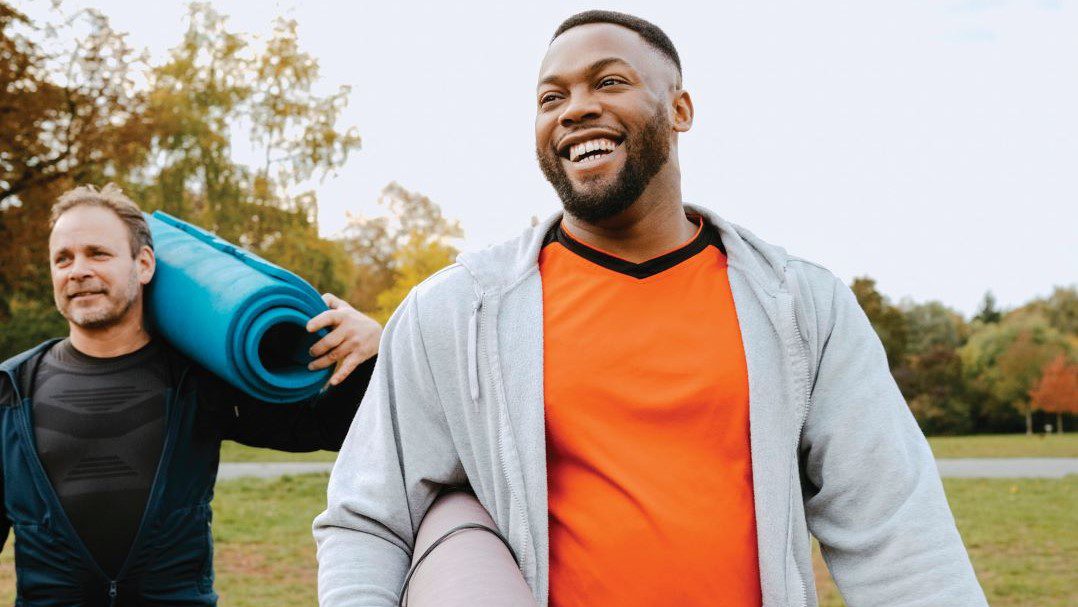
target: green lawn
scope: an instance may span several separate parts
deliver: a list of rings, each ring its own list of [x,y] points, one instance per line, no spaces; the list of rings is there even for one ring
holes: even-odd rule
[[[974,457],[1078,457],[1078,433],[1051,436],[1037,435],[1030,437],[1020,434],[947,437],[933,437],[929,439],[935,456],[939,458]],[[336,452],[320,451],[309,453],[291,453],[247,447],[231,441],[222,443],[221,462],[240,462],[335,461]]]
[[[318,451],[306,453],[292,453],[266,449],[248,447],[231,441],[223,441],[221,451],[221,462],[228,462],[332,462],[336,460],[337,453],[329,451]]]
[[[1050,436],[1040,435],[1029,436],[1022,434],[961,436],[953,437],[934,437],[928,438],[936,458],[993,457],[1078,457],[1078,432],[1060,435],[1056,434]]]
[[[1078,552],[1078,477],[1072,476],[1062,480],[948,479],[945,483],[949,499],[979,577],[994,607],[1060,607],[1078,605],[1078,585],[1074,584],[1072,556]],[[218,488],[215,509],[214,535],[217,541],[217,584],[222,606],[308,606],[316,603],[314,547],[309,531],[311,519],[323,508],[326,475],[308,475],[270,480],[247,479],[222,483]],[[0,558],[0,602],[12,600],[13,576],[10,548]],[[817,575],[823,607],[842,606],[841,600],[822,567]]]

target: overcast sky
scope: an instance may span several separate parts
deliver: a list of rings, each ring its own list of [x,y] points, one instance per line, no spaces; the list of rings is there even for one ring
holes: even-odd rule
[[[318,184],[322,233],[333,234],[344,225],[346,211],[377,215],[377,194],[390,180],[427,195],[466,228],[465,248],[475,248],[516,235],[533,215],[546,216],[560,206],[538,169],[533,142],[535,76],[550,35],[562,19],[583,8],[607,8],[634,13],[662,26],[678,47],[696,110],[695,125],[680,142],[684,196],[800,256],[822,263],[848,282],[853,276],[870,275],[890,298],[937,299],[969,315],[989,288],[1004,306],[1013,306],[1078,279],[1078,1],[1042,0],[739,2],[438,2],[218,1],[213,3],[237,30],[264,35],[278,13],[298,20],[301,46],[319,59],[327,92],[344,83],[354,87],[342,124],[358,126],[364,146],[337,175]],[[171,0],[69,0],[67,7],[91,5],[102,9],[133,44],[162,59],[186,27],[184,3]],[[42,15],[48,2],[15,2],[32,15]]]

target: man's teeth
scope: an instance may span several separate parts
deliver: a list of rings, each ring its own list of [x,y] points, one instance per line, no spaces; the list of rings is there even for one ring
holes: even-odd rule
[[[617,147],[617,143],[609,139],[603,138],[599,138],[576,144],[570,147],[569,157],[572,162],[578,162],[587,154],[598,151],[600,155],[612,152]]]

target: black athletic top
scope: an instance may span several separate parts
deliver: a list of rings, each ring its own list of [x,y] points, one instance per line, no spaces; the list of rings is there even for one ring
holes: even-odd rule
[[[33,384],[33,418],[37,450],[49,478],[70,521],[96,561],[110,577],[118,572],[134,541],[148,498],[163,447],[165,420],[165,392],[169,385],[168,366],[162,346],[153,341],[135,352],[112,358],[97,358],[82,354],[66,339],[49,350],[36,371]]]

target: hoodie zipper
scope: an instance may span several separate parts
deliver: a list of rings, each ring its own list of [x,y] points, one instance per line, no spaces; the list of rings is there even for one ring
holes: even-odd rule
[[[811,396],[809,366],[804,342],[799,325],[792,295],[788,293],[789,301],[789,312],[792,322],[791,326],[795,332],[794,336],[804,372],[804,387],[803,391],[804,413],[801,417],[794,447],[795,458],[799,449],[800,439],[807,419],[809,402]],[[807,590],[804,577],[798,568],[797,572],[801,595],[801,607],[807,607],[808,603]],[[788,542],[792,540],[788,537]]]
[[[528,557],[530,544],[529,539],[530,534],[527,515],[518,498],[511,475],[507,467],[508,453],[504,438],[505,431],[499,431],[497,437],[497,446],[500,457],[501,471],[510,491],[510,500],[522,521],[526,531],[523,535],[518,566],[523,573]],[[479,406],[479,366],[478,361],[479,317],[482,306],[482,296],[478,295],[470,316],[468,338],[469,387],[476,413]],[[511,423],[508,417],[508,407],[504,406],[506,424],[511,432]],[[496,381],[493,375],[493,368],[488,371],[491,385],[496,385]],[[507,528],[505,535],[509,536]]]
[[[31,403],[29,397],[23,398],[12,374],[8,372],[16,397],[23,404],[20,408],[20,419],[25,438],[31,447],[29,455],[32,472],[45,492],[47,500],[51,502],[58,517],[71,531],[76,548],[81,552],[84,558],[102,578],[108,581],[109,604],[114,606],[118,593],[118,582],[124,575],[137,548],[152,509],[156,506],[157,496],[165,461],[170,454],[177,426],[171,420],[174,411],[179,409],[173,404],[187,374],[185,369],[176,387],[166,400],[166,435],[163,450],[158,462],[149,497],[138,530],[123,564],[114,579],[107,574],[93,556],[71,522],[46,474],[36,447],[30,416]]]

